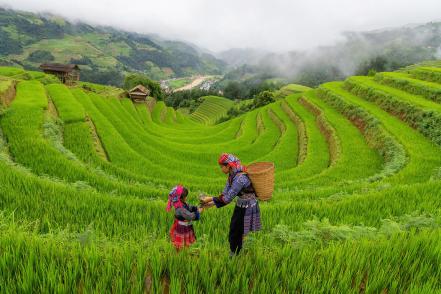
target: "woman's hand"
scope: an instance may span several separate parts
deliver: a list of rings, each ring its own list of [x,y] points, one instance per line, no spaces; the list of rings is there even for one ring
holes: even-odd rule
[[[208,203],[213,201],[213,197],[204,197],[203,200],[204,203]]]

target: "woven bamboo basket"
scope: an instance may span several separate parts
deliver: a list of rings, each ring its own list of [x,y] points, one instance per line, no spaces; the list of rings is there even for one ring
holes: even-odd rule
[[[247,166],[247,173],[249,177],[256,192],[258,199],[264,201],[271,199],[272,195],[274,191],[274,175],[275,167],[273,162],[257,162]]]

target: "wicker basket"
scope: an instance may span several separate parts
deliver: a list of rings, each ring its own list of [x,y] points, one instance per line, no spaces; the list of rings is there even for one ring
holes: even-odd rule
[[[254,188],[257,196],[259,200],[265,201],[271,199],[274,189],[274,173],[275,167],[273,162],[259,162],[251,164],[247,167],[247,172]]]

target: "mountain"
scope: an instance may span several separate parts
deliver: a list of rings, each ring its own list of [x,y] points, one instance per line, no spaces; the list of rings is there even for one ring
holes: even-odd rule
[[[93,26],[85,23],[72,23],[60,17],[49,14],[36,14],[0,8],[0,64],[21,66],[27,69],[38,69],[39,64],[45,62],[75,63],[80,65],[82,72],[82,80],[94,82],[121,85],[125,72],[140,72],[154,79],[161,79],[187,76],[197,74],[220,74],[225,70],[226,64],[204,50],[198,48],[194,45],[178,41],[172,41],[136,33],[123,31],[110,27]]]

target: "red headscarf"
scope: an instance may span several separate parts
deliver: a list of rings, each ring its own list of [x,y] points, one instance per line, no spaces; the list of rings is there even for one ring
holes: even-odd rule
[[[231,154],[225,153],[224,153],[219,157],[218,162],[221,165],[225,165],[225,164],[231,167],[233,171],[234,174],[240,172],[246,172],[246,167],[242,165],[241,164],[240,159],[235,156]]]
[[[168,201],[166,210],[169,211],[170,211],[172,204],[175,209],[176,209],[183,206],[183,204],[181,201],[181,197],[184,190],[184,187],[181,185],[177,185],[179,186],[175,186],[170,192],[168,196]]]

